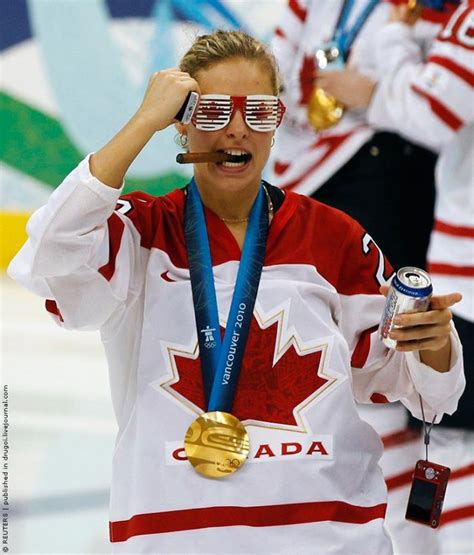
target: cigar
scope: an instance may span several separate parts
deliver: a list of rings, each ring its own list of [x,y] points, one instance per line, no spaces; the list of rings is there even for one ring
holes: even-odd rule
[[[200,153],[194,152],[189,153],[181,153],[176,156],[176,162],[180,164],[201,163],[209,163],[236,162],[241,161],[242,157],[221,152],[204,152]]]

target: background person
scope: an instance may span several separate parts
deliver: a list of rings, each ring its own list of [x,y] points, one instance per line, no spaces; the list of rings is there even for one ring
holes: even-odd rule
[[[371,235],[396,269],[406,266],[426,267],[426,254],[433,222],[435,154],[394,131],[368,121],[366,110],[377,81],[377,62],[374,35],[388,22],[390,3],[365,0],[328,2],[321,0],[291,0],[274,35],[272,44],[282,72],[283,82],[282,97],[287,107],[284,122],[278,131],[273,180],[281,189],[300,192],[344,211],[357,220]],[[391,535],[398,535],[400,544],[410,546],[424,535],[423,545],[426,550],[433,538],[433,534],[404,519],[405,509],[414,462],[424,454],[421,435],[401,405],[383,405],[384,398],[374,398],[374,406],[359,406],[360,415],[377,430],[385,446],[381,464],[389,490],[389,506],[387,525]],[[310,123],[310,107],[315,87],[320,87],[345,105],[342,118],[330,128],[317,130]],[[347,52],[344,69],[319,71],[315,59],[316,51],[333,40],[346,44]],[[414,38],[423,50],[441,28],[441,21],[447,14],[424,9],[422,19],[414,26]]]
[[[277,186],[304,194],[345,211],[366,228],[395,268],[411,265],[424,268],[433,219],[435,154],[393,132],[378,128],[367,121],[366,107],[375,85],[376,53],[373,44],[373,36],[389,18],[389,3],[369,0],[338,0],[332,3],[321,0],[290,0],[274,35],[272,46],[282,72],[283,86],[282,98],[287,108],[284,122],[278,132],[273,179]],[[339,121],[331,127],[318,131],[309,122],[308,111],[315,86],[326,87],[326,72],[319,71],[315,59],[316,51],[334,40],[346,45],[346,66],[342,71],[331,71],[331,80],[337,79],[336,99],[345,91],[350,91],[352,102]],[[433,37],[441,26],[425,20],[417,28],[417,40],[422,44]]]
[[[390,552],[390,541],[383,528],[386,491],[377,463],[381,449],[376,433],[357,417],[354,400],[367,403],[375,394],[401,400],[420,417],[419,394],[423,397],[427,417],[453,411],[464,384],[457,335],[451,330],[449,306],[459,300],[458,293],[433,298],[429,312],[401,316],[398,351],[387,351],[374,331],[385,303],[378,289],[384,282],[384,258],[365,231],[347,215],[305,197],[283,192],[260,180],[282,110],[275,96],[279,86],[274,60],[261,44],[243,33],[220,32],[198,38],[177,68],[153,74],[140,109],[108,144],[82,162],[53,193],[47,205],[34,214],[28,226],[30,238],[10,266],[10,275],[43,297],[61,325],[76,329],[100,328],[109,365],[113,400],[119,426],[111,498],[111,539],[115,552],[174,552],[220,553],[229,548],[235,552],[313,552],[316,540],[321,551]],[[187,234],[197,223],[187,217],[197,190],[203,203],[221,328],[228,326],[228,309],[256,210],[261,209],[259,239],[268,231],[264,263],[232,413],[247,425],[252,447],[249,464],[222,482],[201,477],[182,456],[184,434],[197,415],[208,409],[201,335],[196,327],[189,264],[195,268]],[[160,198],[138,193],[119,197],[126,170],[154,133],[169,126],[190,90],[201,93],[201,105],[192,124],[177,126],[192,152],[230,152],[242,160],[196,165],[191,185]],[[268,103],[252,120],[254,100]],[[220,110],[219,95],[233,96]],[[301,448],[293,455],[290,445]]]
[[[398,131],[408,138],[439,151],[436,173],[437,200],[434,226],[428,253],[428,269],[438,290],[447,291],[453,288],[463,293],[463,299],[453,310],[454,318],[463,346],[467,385],[455,415],[444,418],[432,433],[431,459],[451,468],[452,472],[445,502],[441,529],[437,530],[438,553],[471,553],[474,537],[474,301],[474,174],[472,165],[474,157],[474,94],[473,90],[474,44],[474,5],[471,1],[462,3],[449,20],[433,43],[428,55],[424,57],[414,38],[413,23],[404,6],[393,7],[391,21],[377,33],[376,41],[379,81],[368,110],[369,120],[375,125]]]

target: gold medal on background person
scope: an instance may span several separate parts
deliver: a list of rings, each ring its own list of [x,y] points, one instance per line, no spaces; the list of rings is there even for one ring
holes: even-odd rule
[[[195,419],[187,431],[184,444],[185,451],[189,461],[196,471],[209,478],[223,478],[235,472],[244,464],[248,457],[250,444],[247,432],[241,422],[231,414],[220,411],[212,411],[204,414]]]
[[[327,129],[339,122],[343,115],[344,111],[344,106],[333,96],[328,94],[321,87],[314,87],[311,93],[310,99],[308,103],[308,122],[318,131]],[[315,64],[319,72],[331,70],[342,69],[343,65],[342,56],[340,49],[336,43],[332,42],[322,46],[315,51],[314,57]]]
[[[380,0],[367,0],[362,10],[358,12],[357,16],[353,18],[353,10],[356,2],[345,0],[341,3],[341,8],[331,41],[321,45],[314,51],[314,63],[318,73],[343,69],[348,58],[351,47],[359,32]],[[338,123],[343,116],[345,106],[334,97],[319,87],[315,86],[312,91],[307,110],[308,122],[318,131],[327,129]]]
[[[338,123],[342,117],[344,112],[344,106],[333,96],[328,94],[321,88],[315,87],[312,91],[308,105],[308,121],[315,129],[319,131],[327,129]]]

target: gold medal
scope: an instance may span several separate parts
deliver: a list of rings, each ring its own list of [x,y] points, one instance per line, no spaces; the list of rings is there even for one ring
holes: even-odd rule
[[[329,128],[338,123],[342,117],[344,112],[344,106],[333,96],[329,94],[320,87],[315,86],[311,93],[307,109],[308,121],[318,132]],[[334,40],[318,47],[314,53],[314,61],[318,72],[323,73],[329,70],[341,70],[344,66],[343,56],[339,42]]]
[[[245,428],[239,420],[228,412],[214,411],[199,416],[191,425],[187,431],[184,444],[185,451],[189,461],[197,472],[209,478],[223,478],[237,471],[245,462],[249,454],[249,438]]]
[[[308,119],[310,123],[315,129],[319,131],[327,129],[333,126],[342,118],[344,111],[344,106],[334,97],[325,92],[323,89],[317,87],[313,89],[308,105]]]

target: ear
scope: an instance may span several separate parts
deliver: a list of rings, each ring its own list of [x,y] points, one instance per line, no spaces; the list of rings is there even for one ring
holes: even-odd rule
[[[176,129],[179,134],[183,134],[186,135],[186,125],[183,124],[179,122],[177,122],[174,124]]]

